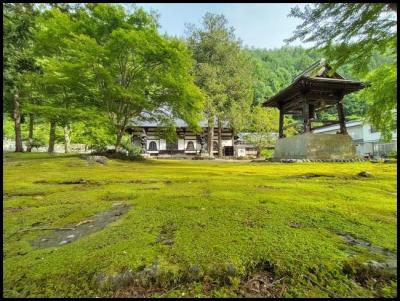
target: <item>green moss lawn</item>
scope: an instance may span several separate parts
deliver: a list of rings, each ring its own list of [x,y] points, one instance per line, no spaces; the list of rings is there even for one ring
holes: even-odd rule
[[[3,269],[4,296],[12,297],[155,296],[197,296],[209,297],[232,296],[335,297],[351,297],[396,296],[397,281],[386,269],[369,269],[366,263],[370,261],[385,262],[386,258],[379,249],[391,254],[397,254],[396,164],[362,162],[352,163],[298,163],[294,164],[200,161],[151,160],[143,162],[109,160],[107,164],[89,163],[76,155],[18,154],[6,153],[3,167]],[[37,228],[56,228],[78,223],[110,208],[117,203],[124,203],[132,205],[127,213],[101,230],[68,244],[40,249],[32,246],[32,242],[53,232]],[[347,235],[372,245],[350,244],[338,234]],[[360,171],[368,171],[373,177],[357,177]],[[129,276],[113,282],[114,278],[128,272]],[[62,183],[82,180],[78,185]]]

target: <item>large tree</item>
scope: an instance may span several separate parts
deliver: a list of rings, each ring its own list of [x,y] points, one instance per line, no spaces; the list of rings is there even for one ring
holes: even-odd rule
[[[204,114],[208,122],[208,154],[213,157],[213,144],[215,123],[217,123],[218,131],[218,152],[220,157],[222,154],[221,131],[224,121],[233,120],[232,115],[232,108],[236,108],[239,106],[245,109],[250,107],[252,88],[250,62],[241,49],[241,42],[235,37],[233,28],[228,26],[226,18],[222,15],[218,15],[207,13],[203,18],[202,26],[198,27],[191,25],[187,25],[187,38],[188,44],[193,53],[195,61],[195,75],[197,85],[201,88],[205,95],[205,105]]]
[[[135,9],[130,13],[125,12],[122,6],[104,4],[88,5],[89,12],[84,23],[92,25],[85,28],[86,34],[80,38],[80,43],[85,46],[81,49],[91,54],[86,56],[91,62],[98,91],[98,105],[103,108],[114,127],[116,136],[115,145],[116,149],[120,149],[122,136],[129,121],[143,112],[153,112],[162,107],[172,116],[182,118],[195,128],[200,118],[202,96],[200,90],[195,86],[191,74],[192,62],[190,53],[184,43],[174,38],[170,38],[160,35],[157,30],[157,20],[142,9]]]
[[[306,5],[303,10],[298,7],[292,9],[290,16],[302,19],[302,23],[298,25],[292,37],[287,40],[290,42],[298,39],[304,42],[310,42],[316,47],[321,49],[326,57],[335,69],[349,63],[359,78],[370,81],[370,87],[361,92],[360,96],[364,97],[369,105],[367,112],[369,119],[375,128],[382,131],[386,140],[390,139],[392,129],[395,123],[393,111],[397,108],[396,96],[397,90],[397,5],[393,3],[323,3],[319,4]],[[371,70],[371,60],[376,53],[392,57],[392,62],[377,66],[376,70]]]
[[[29,98],[29,95],[21,94],[21,90],[24,83],[22,79],[24,75],[27,71],[34,71],[36,68],[32,51],[32,31],[35,24],[35,17],[36,13],[33,4],[29,3],[3,3],[3,95],[5,102],[3,107],[6,111],[11,112],[14,121],[15,135],[15,152],[23,152],[21,129],[21,116],[23,103]]]
[[[78,39],[80,32],[78,21],[80,16],[76,11],[72,12],[67,7],[61,10],[57,7],[44,11],[37,21],[37,29],[34,34],[35,45],[34,50],[42,72],[35,77],[31,77],[31,81],[36,83],[36,91],[41,97],[41,101],[29,106],[29,110],[43,117],[50,123],[49,142],[48,152],[53,152],[56,138],[55,134],[57,125],[63,126],[65,153],[68,153],[71,139],[72,123],[80,119],[95,118],[97,115],[90,115],[91,104],[90,100],[94,99],[94,76],[86,59],[80,51],[82,47]]]
[[[115,147],[118,151],[128,122],[145,111],[150,113],[163,106],[173,116],[179,116],[195,128],[200,118],[202,96],[199,89],[194,84],[190,73],[192,64],[190,53],[186,46],[178,40],[160,35],[157,30],[157,21],[153,16],[140,9],[127,13],[122,6],[109,4],[88,4],[83,7],[77,7],[72,11],[53,8],[45,13],[40,20],[41,25],[36,35],[38,45],[37,49],[44,72],[41,78],[46,98],[41,107],[51,122],[50,141],[54,141],[54,125],[59,124],[65,127],[65,145],[69,140],[68,136],[73,121],[77,121],[76,117],[96,118],[95,112],[106,115],[113,126],[115,135]]]
[[[261,157],[261,151],[269,147],[273,146],[276,142],[277,138],[277,134],[279,126],[279,111],[274,108],[266,108],[259,106],[253,107],[246,124],[245,129],[247,133],[244,138],[247,142],[255,146],[257,153],[257,157]],[[294,121],[290,116],[285,116],[284,120],[284,124],[286,128],[286,135],[290,136],[296,133],[296,128],[289,126]]]

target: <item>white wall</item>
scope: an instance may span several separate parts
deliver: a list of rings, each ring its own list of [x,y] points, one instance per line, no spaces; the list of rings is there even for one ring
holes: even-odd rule
[[[221,143],[223,147],[226,146],[233,146],[232,140],[222,140],[222,143]]]
[[[379,132],[377,132],[371,133],[371,125],[367,124],[364,124],[363,129],[363,135],[364,141],[372,142],[377,142],[379,141],[381,137],[381,133]]]
[[[91,151],[87,146],[85,149],[85,144],[70,144],[70,152],[73,153],[90,153]],[[15,141],[11,139],[3,139],[3,151],[15,151]],[[65,153],[65,148],[64,144],[55,144],[54,147],[54,152],[57,153]],[[48,150],[48,145],[37,148],[32,148],[32,152],[47,152]],[[26,151],[27,147],[26,143],[24,141],[22,144],[24,151]]]
[[[364,139],[363,138],[363,129],[362,125],[358,125],[353,127],[347,128],[348,135],[349,134],[352,138],[354,140]]]
[[[381,132],[375,132],[371,133],[371,125],[367,123],[361,124],[357,124],[352,126],[348,126],[355,123],[352,122],[347,123],[347,133],[351,136],[353,140],[362,140],[365,142],[371,142],[378,143],[381,138]],[[317,134],[319,133],[328,134],[335,134],[339,129],[339,125],[334,125],[336,126],[331,126],[324,129],[318,129],[313,132]],[[393,139],[391,140],[397,141],[397,129],[393,133]]]
[[[166,150],[166,140],[164,139],[160,139],[160,145],[159,150]]]
[[[237,149],[237,156],[240,157],[245,157],[246,155],[246,150],[244,148],[241,148]]]

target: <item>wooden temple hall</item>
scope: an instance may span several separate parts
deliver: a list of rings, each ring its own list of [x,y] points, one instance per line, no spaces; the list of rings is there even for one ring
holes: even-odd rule
[[[127,127],[127,131],[131,136],[133,145],[143,148],[143,152],[152,156],[169,155],[177,156],[182,155],[189,156],[205,154],[207,147],[207,140],[208,126],[207,121],[203,120],[199,125],[203,130],[199,133],[194,133],[183,120],[176,118],[174,122],[176,129],[177,140],[173,142],[167,141],[164,130],[167,129],[163,125],[156,121],[148,121],[132,120]],[[221,128],[221,145],[222,155],[226,157],[234,156],[234,150],[235,138],[232,129],[225,125]],[[215,123],[213,145],[213,155],[217,155],[219,146],[217,125]]]
[[[343,105],[343,97],[347,94],[358,91],[364,88],[365,84],[361,82],[346,79],[336,72],[332,72],[332,69],[323,59],[308,68],[302,73],[295,78],[291,84],[269,99],[263,105],[266,107],[274,107],[278,108],[280,112],[279,119],[279,138],[276,145],[274,157],[280,159],[345,159],[355,157],[355,147],[352,143],[350,136],[347,135]],[[283,121],[285,114],[301,115],[303,120],[303,134],[287,138],[285,138]],[[340,135],[312,134],[313,129],[317,129],[312,124],[317,122],[325,125],[336,124],[340,125]],[[336,105],[338,116],[338,120],[333,120],[325,121],[317,119],[316,111],[327,109]]]

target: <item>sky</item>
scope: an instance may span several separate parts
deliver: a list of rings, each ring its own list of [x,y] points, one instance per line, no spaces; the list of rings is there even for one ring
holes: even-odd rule
[[[175,36],[182,37],[185,32],[185,23],[192,23],[200,26],[202,18],[206,12],[224,14],[228,21],[229,25],[235,29],[236,36],[242,40],[244,45],[250,47],[265,48],[269,49],[278,48],[285,45],[284,39],[289,38],[301,20],[291,17],[287,17],[291,7],[298,5],[302,7],[306,4],[282,3],[254,3],[250,4],[238,3],[140,3],[136,3],[136,6],[141,6],[147,11],[154,9],[160,14],[159,21],[161,26],[160,31]],[[296,41],[290,45],[300,45],[300,42]]]

